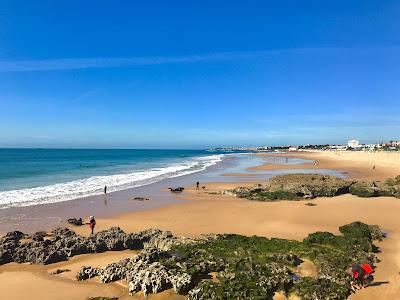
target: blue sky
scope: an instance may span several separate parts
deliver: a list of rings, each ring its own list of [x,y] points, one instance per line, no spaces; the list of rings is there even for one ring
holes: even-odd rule
[[[193,1],[0,1],[0,147],[200,148],[228,145],[264,145],[316,143],[341,143],[353,138],[368,142],[400,138],[400,1]]]

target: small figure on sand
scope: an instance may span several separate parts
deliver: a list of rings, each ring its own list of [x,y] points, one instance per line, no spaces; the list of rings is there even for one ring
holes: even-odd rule
[[[374,165],[372,169],[375,170],[376,166]]]
[[[105,184],[104,190],[104,194],[107,194],[107,186]]]
[[[314,166],[318,166],[318,162],[316,161],[314,161]]]
[[[91,230],[91,234],[93,234],[94,233],[94,229],[96,225],[96,220],[95,222],[94,216],[90,216],[89,219],[89,226]]]
[[[199,186],[200,184],[197,180],[196,185],[196,189],[199,190]]]

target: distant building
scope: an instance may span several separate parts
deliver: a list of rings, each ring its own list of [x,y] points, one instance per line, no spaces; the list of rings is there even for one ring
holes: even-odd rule
[[[355,148],[359,148],[360,146],[360,142],[357,140],[349,140],[347,144],[349,146],[347,147]]]
[[[344,145],[330,145],[328,148],[335,151],[344,151],[346,150],[346,146]]]
[[[288,151],[297,151],[298,149],[298,147],[296,146],[289,146]]]

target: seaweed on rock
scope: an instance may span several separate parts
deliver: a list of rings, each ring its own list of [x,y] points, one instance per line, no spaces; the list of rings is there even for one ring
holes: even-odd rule
[[[36,252],[33,256],[19,240],[23,237],[22,233],[11,233],[0,240],[0,257],[3,263],[20,260],[41,263],[67,258],[69,253],[74,254],[101,251],[106,249],[115,250],[143,247],[142,251],[134,257],[110,264],[103,269],[85,266],[77,273],[77,280],[83,280],[96,277],[103,283],[123,280],[128,282],[130,294],[142,291],[145,295],[173,288],[177,294],[188,295],[189,299],[272,299],[276,292],[293,293],[305,299],[326,299],[337,300],[346,299],[349,294],[349,278],[346,271],[354,262],[374,264],[376,248],[372,242],[385,237],[378,226],[372,226],[357,221],[340,227],[341,235],[335,235],[328,232],[317,232],[311,234],[301,241],[259,237],[255,236],[249,237],[233,234],[227,234],[215,236],[204,236],[196,239],[172,236],[171,232],[164,232],[154,229],[136,234],[126,234],[117,227],[88,238],[81,237],[67,229],[56,230],[50,240],[30,242]],[[312,277],[304,277],[296,273],[303,258],[311,261],[317,269],[317,274]],[[49,255],[53,255],[53,259],[48,259]]]
[[[318,197],[332,197],[348,193],[361,197],[369,197],[390,196],[400,198],[400,175],[393,179],[389,179],[384,182],[369,182],[349,181],[333,176],[317,174],[287,174],[274,177],[264,184],[251,187],[239,187],[226,192],[241,198],[258,201],[291,200],[310,199]]]

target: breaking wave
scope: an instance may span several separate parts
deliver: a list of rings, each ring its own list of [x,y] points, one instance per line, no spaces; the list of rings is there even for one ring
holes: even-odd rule
[[[83,179],[68,182],[30,188],[20,189],[0,192],[0,208],[27,206],[39,204],[53,203],[102,194],[104,186],[107,185],[108,192],[112,192],[145,185],[161,181],[161,180],[185,175],[201,171],[221,161],[224,155],[220,154],[194,158],[164,167],[137,171],[130,173],[124,173],[100,176],[93,176]]]

